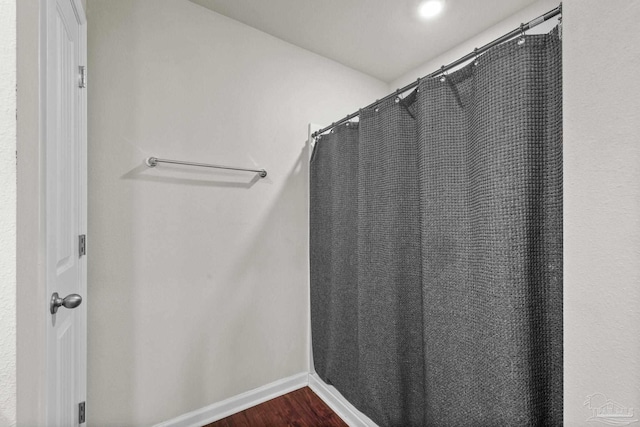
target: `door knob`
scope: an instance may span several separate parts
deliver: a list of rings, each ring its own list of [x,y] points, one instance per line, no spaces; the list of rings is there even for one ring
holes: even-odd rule
[[[80,305],[82,301],[82,297],[77,294],[71,294],[65,297],[64,299],[60,298],[57,292],[52,294],[50,305],[50,310],[51,314],[55,314],[60,306],[64,306],[65,308],[72,309]]]

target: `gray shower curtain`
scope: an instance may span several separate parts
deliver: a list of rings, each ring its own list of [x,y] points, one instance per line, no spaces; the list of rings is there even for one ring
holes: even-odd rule
[[[562,146],[561,48],[556,30],[548,35],[526,36],[523,45],[514,40],[493,48],[469,65],[441,79],[422,80],[412,94],[360,112],[360,122],[341,126],[317,141],[311,161],[311,296],[312,338],[315,369],[323,380],[335,386],[349,401],[381,426],[514,426],[562,424]]]

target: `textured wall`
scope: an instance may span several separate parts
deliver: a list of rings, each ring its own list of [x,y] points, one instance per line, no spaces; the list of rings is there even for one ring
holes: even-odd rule
[[[15,425],[16,419],[16,0],[0,0],[0,356],[0,426],[8,426]]]
[[[386,84],[243,25],[186,0],[88,0],[89,43],[89,356],[88,404],[93,425],[146,425],[165,420],[279,379],[307,370],[308,280],[307,153],[303,151],[309,122],[328,123],[387,93]],[[162,166],[150,171],[141,161],[150,156],[267,168],[269,177],[258,181],[253,174]]]
[[[583,405],[589,395],[600,393],[592,403],[596,406],[609,399],[635,411],[633,419],[640,419],[640,81],[637,75],[640,68],[640,37],[636,26],[640,19],[640,1],[603,2],[595,0],[564,0],[563,5],[564,16],[563,47],[564,121],[565,277],[564,315],[565,327],[565,421],[567,425],[584,425],[592,411]]]
[[[44,181],[41,175],[44,153],[40,133],[41,122],[40,107],[40,64],[39,43],[40,1],[17,1],[17,119],[17,141],[18,153],[17,182],[18,186],[17,209],[17,329],[17,416],[19,425],[24,426],[44,425],[45,421],[44,395],[46,344],[46,325],[51,315],[36,301],[47,302],[44,275],[44,229],[41,203],[43,199]]]

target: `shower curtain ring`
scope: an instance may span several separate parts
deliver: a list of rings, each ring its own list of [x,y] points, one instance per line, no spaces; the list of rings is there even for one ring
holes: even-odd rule
[[[519,45],[521,45],[525,43],[525,34],[524,23],[521,23],[520,28],[520,38],[517,43]]]
[[[445,82],[447,77],[446,70],[445,72],[445,67],[444,64],[441,68],[441,72],[442,74],[440,80],[441,82]]]
[[[473,63],[476,67],[478,64],[478,48],[476,48],[478,47],[474,48],[474,63]]]
[[[400,89],[398,89],[400,88],[396,89],[396,94],[395,103],[399,103],[401,99],[400,96]]]
[[[562,31],[563,25],[562,16],[561,14],[558,18],[558,36],[561,41],[562,39]],[[560,7],[560,11],[561,13],[562,2],[559,7]]]

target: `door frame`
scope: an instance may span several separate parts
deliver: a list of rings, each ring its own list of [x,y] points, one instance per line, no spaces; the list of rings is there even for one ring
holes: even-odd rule
[[[17,36],[17,244],[16,252],[17,270],[17,299],[16,303],[17,319],[17,425],[46,425],[47,403],[47,323],[50,318],[45,271],[46,261],[45,241],[46,231],[45,223],[46,159],[45,142],[46,108],[46,46],[47,0],[29,1],[16,0]],[[81,0],[70,0],[80,16],[84,42],[80,60],[86,64],[86,11]],[[86,90],[83,96],[81,112],[86,118]],[[82,132],[86,140],[86,125]],[[86,161],[83,168],[86,175]]]

